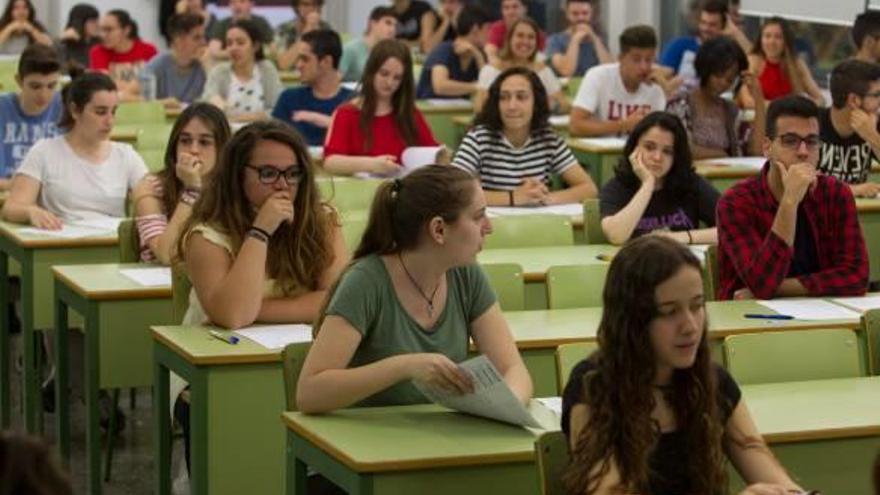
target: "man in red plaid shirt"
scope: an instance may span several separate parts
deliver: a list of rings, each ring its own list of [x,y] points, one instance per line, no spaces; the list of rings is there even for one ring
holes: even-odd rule
[[[820,147],[818,109],[814,103],[803,97],[793,96],[774,100],[768,109],[763,151],[768,160],[759,176],[742,181],[727,191],[717,204],[717,225],[719,240],[718,259],[720,276],[719,299],[767,299],[775,297],[844,295],[861,295],[866,292],[869,271],[867,254],[852,194],[848,185],[833,178],[819,174],[816,169]]]

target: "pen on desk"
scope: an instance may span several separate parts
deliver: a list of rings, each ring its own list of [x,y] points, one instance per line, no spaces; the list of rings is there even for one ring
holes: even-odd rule
[[[777,314],[745,314],[744,316],[745,318],[758,319],[784,320],[791,320],[795,318],[789,315]]]
[[[605,254],[598,254],[595,258],[601,261],[609,262],[613,259],[613,255]]]
[[[214,330],[209,331],[211,336],[215,338],[223,341],[229,344],[236,344],[239,342],[239,338],[234,335],[230,333],[224,333]]]

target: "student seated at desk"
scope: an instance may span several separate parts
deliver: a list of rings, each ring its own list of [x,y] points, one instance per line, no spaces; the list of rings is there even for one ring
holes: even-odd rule
[[[139,238],[141,260],[147,262],[157,261],[168,266],[172,261],[181,231],[185,223],[190,217],[195,203],[201,195],[202,187],[210,183],[208,178],[218,160],[220,152],[232,134],[224,113],[214,105],[201,102],[187,107],[177,119],[172,128],[164,159],[164,169],[148,180],[141,182],[134,192],[135,217]]]
[[[476,113],[480,111],[486,99],[489,88],[494,81],[504,70],[514,67],[525,67],[537,73],[544,87],[548,100],[548,105],[554,113],[567,114],[571,107],[571,103],[563,90],[560,82],[551,68],[542,61],[538,60],[539,48],[537,40],[540,32],[539,26],[532,20],[528,18],[516,20],[507,32],[503,47],[497,57],[481,68],[477,84],[478,90],[474,99],[474,109]]]
[[[719,36],[705,42],[700,46],[693,64],[699,81],[697,86],[668,103],[667,110],[679,117],[687,130],[692,154],[695,160],[745,155],[756,156],[761,154],[761,142],[766,111],[760,86],[754,75],[747,70],[748,64],[745,53],[735,41],[725,36]],[[748,143],[743,143],[739,135],[741,113],[735,104],[721,96],[730,89],[738,78],[743,81],[755,100],[762,103],[756,106],[754,124]]]
[[[230,61],[220,63],[213,67],[209,73],[201,99],[210,102],[225,110],[231,121],[238,122],[247,122],[267,118],[283,89],[278,72],[273,63],[265,58],[264,47],[257,25],[251,20],[237,20],[231,23],[226,33],[226,47]]]
[[[880,184],[869,181],[872,165],[880,159],[880,132],[877,128],[877,114],[880,109],[880,65],[859,60],[847,60],[836,66],[829,77],[832,107],[821,109],[819,119],[821,145],[818,166],[819,170],[848,184],[854,196],[865,197],[875,197],[880,191]]]
[[[13,179],[9,196],[2,210],[3,218],[9,221],[29,224],[43,229],[61,229],[62,222],[103,217],[125,217],[126,195],[148,172],[142,159],[129,144],[114,142],[109,139],[119,101],[116,85],[108,75],[90,71],[74,79],[63,91],[64,110],[58,126],[66,132],[55,137],[38,141],[28,152]]]
[[[417,99],[470,97],[477,89],[477,81],[480,71],[485,65],[486,61],[483,49],[486,38],[486,29],[489,23],[488,17],[479,7],[467,6],[458,14],[454,40],[440,42],[428,55],[419,78],[416,93]]]
[[[707,337],[707,323],[700,261],[687,249],[665,238],[645,237],[630,242],[616,254],[610,266],[603,296],[605,304],[598,332],[600,350],[575,366],[564,390],[561,426],[571,446],[571,462],[563,478],[569,493],[600,495],[631,493],[662,495],[727,493],[726,456],[749,486],[739,495],[783,495],[802,492],[785,471],[762,438],[734,379],[720,365],[713,363]]]
[[[0,18],[0,55],[20,55],[27,46],[37,43],[47,46],[52,46],[52,40],[44,27],[36,18],[36,12],[31,0],[9,0]]]
[[[816,171],[820,146],[819,109],[811,100],[797,95],[774,100],[768,108],[764,152],[768,159],[759,176],[743,180],[726,191],[717,204],[719,284],[718,299],[761,299],[802,296],[857,296],[866,293],[869,271],[867,253],[851,190],[845,183]]]
[[[314,413],[352,406],[398,405],[428,402],[410,381],[421,381],[460,394],[474,389],[470,377],[455,364],[466,359],[471,337],[479,352],[487,355],[516,395],[524,404],[532,395],[532,383],[486,277],[474,260],[492,226],[486,215],[486,203],[478,182],[469,174],[455,167],[432,165],[418,169],[404,178],[385,182],[376,193],[367,227],[352,263],[328,295],[328,302],[316,326],[317,334],[301,371],[297,391],[297,407],[303,412]]]
[[[679,118],[665,112],[654,112],[645,117],[636,127],[628,139],[622,156],[615,170],[615,177],[602,187],[600,197],[601,228],[612,244],[622,244],[631,238],[650,233],[667,237],[685,244],[717,244],[715,224],[715,207],[720,195],[708,182],[696,173],[693,167],[686,134]],[[708,228],[699,228],[700,223],[706,224]]]
[[[597,187],[572,154],[565,141],[550,126],[546,94],[538,76],[528,68],[515,67],[506,70],[493,82],[484,108],[475,119],[475,127],[468,131],[456,153],[453,164],[479,177],[489,206],[530,206],[580,202],[597,194]],[[551,174],[559,175],[568,187],[563,190],[551,192],[548,187]]]
[[[619,36],[620,52],[618,63],[595,66],[587,71],[575,97],[571,114],[570,131],[573,136],[601,136],[626,134],[632,131],[636,124],[649,112],[666,109],[666,97],[662,88],[651,82],[653,61],[656,53],[657,39],[652,27],[644,25],[628,27]]]
[[[361,172],[383,175],[396,173],[400,168],[401,156],[405,148],[412,146],[438,146],[423,116],[415,106],[412,61],[409,48],[402,41],[386,40],[378,43],[371,52],[360,83],[361,96],[338,107],[334,113],[325,141],[323,167],[330,173],[340,175],[350,175]]]

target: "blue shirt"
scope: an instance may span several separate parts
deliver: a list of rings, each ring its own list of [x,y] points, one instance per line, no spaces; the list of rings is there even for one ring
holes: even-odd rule
[[[572,77],[582,77],[588,69],[599,64],[598,56],[595,50],[593,43],[589,41],[582,41],[580,44],[576,69]],[[548,39],[546,53],[548,60],[552,59],[553,55],[559,54],[563,55],[567,52],[571,39],[571,34],[567,31],[562,31],[551,35]]]
[[[272,112],[273,117],[289,124],[302,134],[310,146],[322,146],[327,129],[305,122],[297,122],[293,120],[293,113],[297,111],[312,111],[330,116],[336,108],[353,96],[354,92],[341,86],[336,95],[329,99],[320,99],[315,97],[311,87],[306,86],[285,89],[279,97]]]
[[[452,41],[444,41],[437,45],[430,53],[424,63],[416,90],[416,99],[441,98],[459,98],[437,95],[434,90],[431,79],[431,73],[434,66],[439,65],[445,66],[448,70],[450,79],[462,82],[476,82],[480,74],[476,59],[472,59],[470,64],[462,70],[460,58],[455,54]]]
[[[693,65],[696,54],[699,49],[699,42],[696,36],[683,36],[672,40],[664,49],[660,58],[660,64],[673,69],[677,75],[683,76],[686,79],[692,79],[696,78],[696,74]]]
[[[53,137],[60,134],[57,124],[60,118],[63,107],[61,102],[60,93],[56,93],[47,108],[40,114],[36,116],[26,115],[21,108],[16,93],[0,94],[0,177],[9,178],[15,173],[31,146],[39,139]]]

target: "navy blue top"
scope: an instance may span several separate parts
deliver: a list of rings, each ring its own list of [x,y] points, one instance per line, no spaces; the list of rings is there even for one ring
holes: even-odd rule
[[[448,70],[450,79],[463,82],[472,82],[477,81],[479,74],[479,68],[475,59],[472,59],[470,63],[466,68],[462,69],[459,57],[455,54],[452,41],[444,41],[437,45],[429,54],[424,63],[416,90],[416,99],[441,98],[451,98],[437,95],[434,90],[431,80],[431,73],[434,66],[439,65],[445,66]]]
[[[289,124],[301,133],[310,146],[322,146],[327,129],[303,121],[294,121],[293,114],[297,111],[309,111],[321,113],[329,116],[340,105],[352,97],[354,92],[341,86],[336,95],[329,99],[319,99],[315,97],[311,87],[305,86],[285,89],[279,97],[272,112],[273,117]]]

